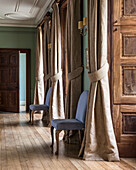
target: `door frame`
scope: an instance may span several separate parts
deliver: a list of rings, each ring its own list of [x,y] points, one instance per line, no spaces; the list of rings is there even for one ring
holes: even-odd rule
[[[31,93],[31,89],[30,91],[31,87],[31,75],[30,77],[31,73],[31,49],[27,49],[15,48],[0,48],[0,51],[3,52],[9,52],[16,51],[20,51],[20,53],[26,53],[26,112],[30,111],[29,110],[29,106],[31,103],[31,97],[30,99]],[[19,78],[20,80],[20,77]]]

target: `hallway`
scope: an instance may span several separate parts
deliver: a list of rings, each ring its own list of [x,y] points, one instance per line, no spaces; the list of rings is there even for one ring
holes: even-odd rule
[[[123,159],[119,162],[94,161],[83,161],[77,157],[79,149],[78,145],[72,145],[65,144],[61,139],[60,144],[60,152],[58,157],[51,152],[50,145],[51,144],[50,129],[44,126],[40,119],[42,115],[35,115],[35,122],[33,127],[28,122],[29,118],[28,114],[24,113],[16,114],[2,114],[1,112],[0,117],[0,170],[8,170],[33,169],[37,170],[50,169],[56,170],[59,169],[84,169],[84,170],[88,169],[97,170],[112,169],[116,170],[127,169],[127,170],[136,169],[136,159]],[[62,140],[62,134],[61,137]]]

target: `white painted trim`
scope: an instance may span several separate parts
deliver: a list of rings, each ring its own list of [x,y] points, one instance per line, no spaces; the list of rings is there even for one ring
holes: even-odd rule
[[[50,9],[55,0],[48,0],[48,2],[47,0],[45,4],[38,14],[35,20],[35,24],[38,25],[39,25],[39,24],[43,19],[46,14]]]
[[[11,27],[23,27],[36,28],[38,26],[35,24],[31,25],[27,25],[13,24],[6,24],[2,23],[4,24],[0,24],[0,26]]]
[[[34,9],[39,1],[40,0],[34,0],[32,7],[29,12],[30,13],[31,13],[35,10]]]
[[[40,24],[38,23],[42,23],[41,22],[48,11],[51,11],[51,7],[55,0],[47,0],[44,5],[41,9],[39,13],[37,15],[33,22],[31,22],[30,26],[29,23],[26,23],[26,24],[22,22],[22,24],[16,23],[3,23],[5,22],[1,23],[0,22],[0,26],[11,27],[30,27],[35,28]]]

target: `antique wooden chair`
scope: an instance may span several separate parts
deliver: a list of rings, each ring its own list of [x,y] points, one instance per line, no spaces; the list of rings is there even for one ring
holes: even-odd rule
[[[54,141],[54,136],[53,131],[55,127],[56,130],[56,137],[57,149],[55,153],[56,154],[58,154],[59,150],[59,133],[63,130],[78,130],[80,132],[82,130],[84,130],[85,126],[85,121],[86,113],[88,98],[88,91],[83,91],[81,95],[80,96],[77,107],[76,114],[76,118],[74,119],[55,119],[51,121],[51,129],[52,143],[51,147],[53,147]]]
[[[29,108],[30,121],[33,125],[34,118],[34,115],[35,111],[48,111],[49,110],[50,100],[51,92],[51,88],[49,88],[46,96],[45,104],[39,104],[41,105],[36,104],[30,105]]]

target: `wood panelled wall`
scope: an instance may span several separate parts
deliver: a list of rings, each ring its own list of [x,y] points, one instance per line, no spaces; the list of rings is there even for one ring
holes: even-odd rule
[[[111,45],[112,56],[111,58],[113,71],[112,69],[112,83],[111,90],[112,98],[113,114],[112,112],[113,118],[114,128],[117,141],[120,154],[121,157],[136,157],[136,2],[128,0],[113,0],[111,1],[113,8],[111,8],[111,12],[112,10],[111,25],[112,34]]]

